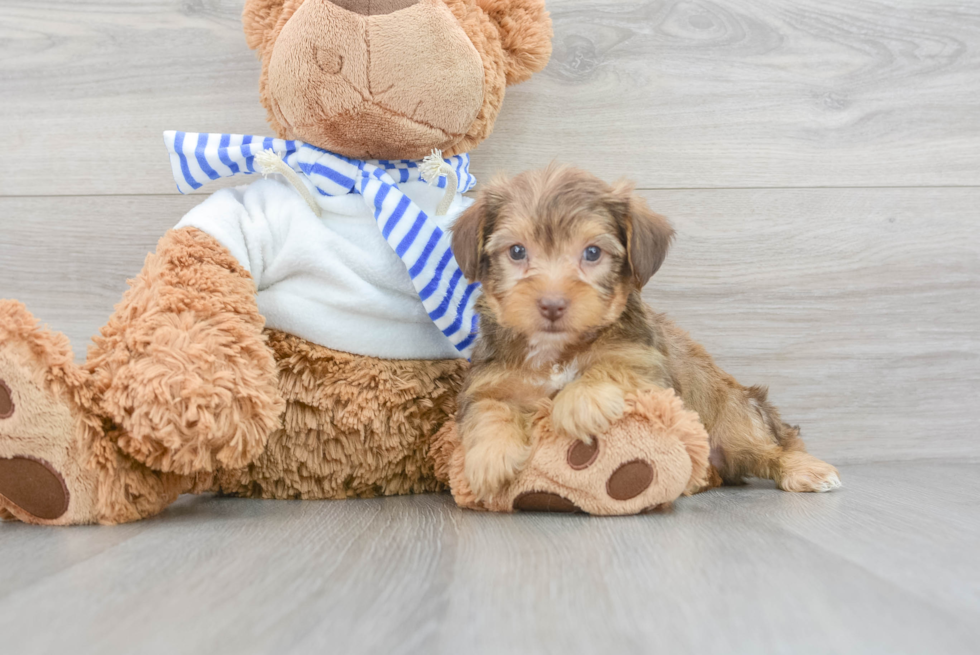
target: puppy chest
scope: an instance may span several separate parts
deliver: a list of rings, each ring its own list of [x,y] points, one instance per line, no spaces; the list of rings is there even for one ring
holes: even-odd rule
[[[550,397],[555,395],[570,383],[578,378],[580,374],[579,368],[577,362],[573,361],[562,364],[557,363],[552,366],[546,375],[542,375],[540,379],[540,384],[545,394]]]

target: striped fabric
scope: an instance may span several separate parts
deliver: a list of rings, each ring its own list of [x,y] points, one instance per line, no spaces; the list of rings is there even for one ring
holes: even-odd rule
[[[299,141],[242,135],[193,133],[166,131],[164,137],[178,189],[183,194],[201,188],[207,181],[235,175],[257,173],[253,156],[265,150],[271,150],[280,155],[291,168],[306,175],[322,195],[334,196],[358,193],[363,197],[367,208],[375,218],[384,238],[404,263],[428,315],[461,354],[468,357],[476,335],[479,320],[474,308],[479,292],[479,283],[468,284],[451,253],[451,237],[398,188],[398,184],[421,179],[418,162],[403,160],[361,161],[340,156]],[[469,157],[464,154],[445,159],[458,175],[458,192],[471,190],[477,181],[468,171]],[[448,181],[443,176],[435,184],[443,189]]]

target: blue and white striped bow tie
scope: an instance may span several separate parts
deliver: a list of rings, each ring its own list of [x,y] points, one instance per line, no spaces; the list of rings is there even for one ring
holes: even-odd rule
[[[198,189],[210,179],[262,172],[261,160],[273,152],[290,170],[303,173],[322,195],[335,196],[359,193],[374,216],[385,240],[403,261],[429,317],[462,355],[468,357],[477,333],[478,319],[474,306],[479,294],[479,283],[468,284],[451,252],[451,237],[400,190],[397,184],[425,179],[444,189],[455,176],[459,193],[471,190],[477,181],[468,171],[469,158],[466,153],[446,159],[437,167],[443,174],[436,177],[419,162],[404,160],[363,161],[344,157],[299,141],[244,135],[193,133],[166,131],[164,137],[178,189],[183,194]]]

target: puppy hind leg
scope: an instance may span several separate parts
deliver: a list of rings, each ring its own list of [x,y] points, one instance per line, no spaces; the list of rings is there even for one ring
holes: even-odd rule
[[[831,465],[803,451],[787,451],[780,457],[778,474],[775,480],[781,490],[796,492],[822,492],[831,491],[840,487],[842,483],[837,469]]]
[[[752,387],[747,390],[749,394],[749,402],[759,413],[767,429],[782,451],[779,455],[774,480],[781,490],[797,492],[825,492],[841,487],[840,475],[835,467],[807,453],[798,426],[792,426],[782,421],[776,408],[767,401],[765,388]]]
[[[772,427],[783,450],[778,459],[777,475],[773,478],[781,490],[796,492],[823,492],[833,490],[841,486],[840,476],[836,468],[806,452],[803,442],[799,435],[799,428],[782,422]]]
[[[781,490],[797,492],[815,492],[830,491],[841,486],[839,474],[834,467],[807,453],[798,429],[783,422],[776,408],[767,401],[765,388],[751,387],[742,391],[742,397],[730,398],[711,430],[712,462],[726,483],[737,483],[744,475],[774,480]]]

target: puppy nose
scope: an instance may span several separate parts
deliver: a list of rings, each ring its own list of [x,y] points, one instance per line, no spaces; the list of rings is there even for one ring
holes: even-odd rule
[[[551,321],[556,321],[562,317],[568,305],[567,300],[563,297],[546,297],[538,300],[538,307],[541,315]]]

